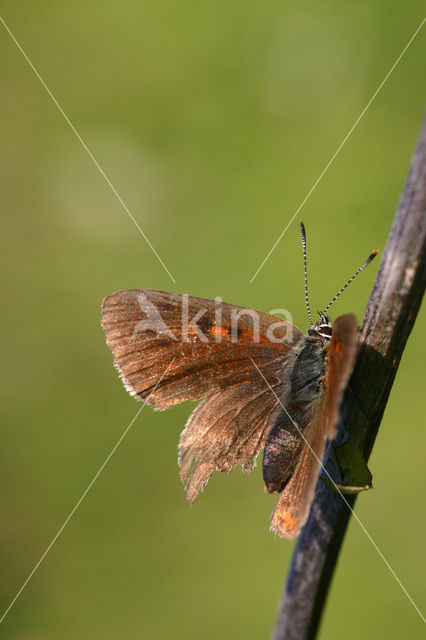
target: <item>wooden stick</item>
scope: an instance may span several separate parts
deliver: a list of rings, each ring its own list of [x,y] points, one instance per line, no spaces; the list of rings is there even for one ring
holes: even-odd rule
[[[360,445],[366,462],[370,455],[403,351],[420,306],[426,283],[426,124],[425,120],[417,147],[413,156],[406,184],[390,232],[381,263],[369,300],[360,334],[360,349],[356,365],[342,404],[338,438],[346,428]],[[273,640],[311,640],[316,637],[331,581],[346,530],[355,502],[355,495],[343,495],[319,480],[308,521],[300,535],[295,548],[281,601]],[[334,455],[326,455],[326,469],[336,483],[345,484],[342,471]],[[326,452],[331,453],[333,448],[330,444]]]

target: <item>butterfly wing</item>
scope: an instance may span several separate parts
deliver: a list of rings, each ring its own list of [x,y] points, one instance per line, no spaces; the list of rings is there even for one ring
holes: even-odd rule
[[[333,440],[336,435],[339,409],[346,386],[354,367],[357,351],[357,323],[354,315],[350,314],[338,317],[333,324],[332,333],[328,357],[328,369],[326,399],[326,417],[328,437]]]
[[[249,383],[258,377],[251,356],[267,380],[272,381],[281,370],[303,335],[299,330],[278,317],[222,302],[154,290],[145,289],[120,291],[104,299],[102,324],[118,370],[128,391],[138,398],[159,409],[164,409],[184,401],[209,397],[230,387]],[[166,370],[174,358],[173,364]]]
[[[320,394],[313,405],[309,425],[303,433],[304,441],[299,461],[292,477],[281,493],[271,519],[271,529],[284,538],[292,539],[297,536],[300,530],[307,520],[321,466],[327,436],[333,440],[336,434],[339,408],[345,388],[354,366],[357,350],[357,326],[355,315],[342,315],[334,321],[328,355],[327,370],[327,380],[325,392]]]
[[[255,464],[258,453],[264,446],[267,433],[282,408],[276,397],[261,379],[247,384],[228,389],[205,400],[192,413],[182,434],[179,446],[179,463],[181,467],[181,477],[186,489],[188,500],[193,501],[199,492],[203,491],[214,470],[230,472],[233,467],[241,465],[244,472],[250,472]],[[273,388],[278,397],[283,396],[285,383],[275,380]]]
[[[301,528],[306,522],[314,495],[315,486],[318,478],[326,441],[326,408],[325,395],[321,394],[312,406],[312,418],[304,433],[304,441],[299,461],[291,478],[281,493],[271,518],[271,530],[277,533],[282,537],[291,540],[297,536]]]

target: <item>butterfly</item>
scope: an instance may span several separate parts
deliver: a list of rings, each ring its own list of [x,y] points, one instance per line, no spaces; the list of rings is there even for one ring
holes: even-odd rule
[[[281,317],[223,302],[220,298],[212,300],[151,289],[139,289],[119,291],[105,298],[102,307],[102,324],[118,370],[126,388],[134,397],[157,409],[166,409],[187,400],[202,400],[189,417],[179,441],[180,474],[189,501],[193,502],[204,489],[215,470],[227,472],[240,465],[245,473],[253,469],[259,452],[263,449],[263,479],[268,493],[278,492],[279,497],[271,518],[271,530],[288,539],[293,539],[307,520],[327,438],[335,438],[341,400],[355,361],[357,350],[357,323],[354,315],[342,315],[332,323],[326,312],[334,301],[359,272],[367,266],[378,252],[372,254],[320,314],[318,322],[312,322],[308,296],[305,229],[301,221],[305,276],[305,291],[310,325],[306,335]]]

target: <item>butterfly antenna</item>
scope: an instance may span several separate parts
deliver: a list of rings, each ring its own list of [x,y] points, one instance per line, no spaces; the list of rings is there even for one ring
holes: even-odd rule
[[[300,223],[300,227],[302,243],[303,250],[304,266],[304,271],[305,293],[305,297],[308,315],[311,326],[313,325],[308,296],[307,270],[306,242],[306,234],[304,225],[302,220]]]
[[[323,313],[326,313],[327,311],[334,302],[347,287],[355,278],[361,271],[365,269],[376,256],[379,252],[379,250],[375,250],[368,258],[364,264],[359,268],[347,282],[340,290],[332,299],[326,307]]]

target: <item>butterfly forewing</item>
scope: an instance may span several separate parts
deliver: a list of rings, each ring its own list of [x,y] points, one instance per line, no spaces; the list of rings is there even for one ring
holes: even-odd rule
[[[208,397],[223,390],[256,380],[259,376],[251,360],[252,356],[266,379],[272,381],[282,369],[293,348],[302,338],[302,332],[278,317],[260,312],[256,312],[222,302],[154,290],[143,289],[121,291],[103,299],[103,325],[109,345],[113,351],[115,363],[129,392],[157,408],[167,408],[183,401]],[[164,373],[172,361],[171,368]]]
[[[315,486],[318,478],[325,446],[326,436],[325,405],[325,397],[323,393],[316,401],[312,409],[313,413],[312,418],[304,434],[304,440],[302,450],[298,464],[292,477],[280,495],[271,518],[271,530],[277,533],[282,537],[292,540],[297,536],[301,528],[306,522],[314,495]]]
[[[326,410],[327,432],[330,439],[334,439],[337,427],[339,407],[341,403],[343,394],[354,366],[357,352],[357,325],[355,316],[351,314],[339,316],[333,324],[332,335],[328,357],[328,368],[326,402]]]

